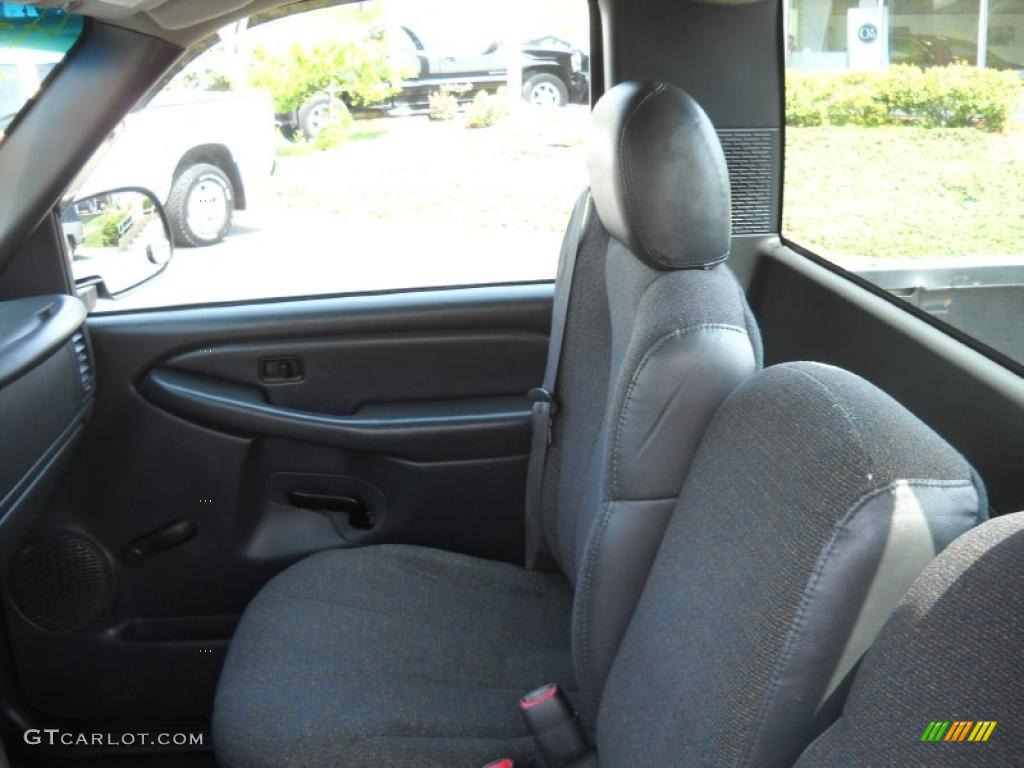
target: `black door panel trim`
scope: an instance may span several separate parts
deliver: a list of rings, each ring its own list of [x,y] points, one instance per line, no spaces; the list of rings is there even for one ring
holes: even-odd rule
[[[834,266],[804,255],[773,238],[763,241],[751,286],[751,304],[764,333],[766,365],[793,360],[812,360],[837,365],[859,374],[892,395],[958,449],[979,471],[988,489],[990,505],[996,515],[1024,509],[1024,489],[1020,482],[1020,458],[1024,453],[1024,379],[1015,372],[902,303]]]
[[[141,393],[153,403],[181,417],[238,434],[250,436],[274,436],[354,450],[387,454],[425,461],[443,461],[459,459],[522,455],[529,450],[529,404],[526,398],[489,398],[492,408],[481,412],[475,397],[425,405],[423,415],[415,415],[415,404],[404,403],[405,410],[388,416],[372,412],[343,417],[269,405],[259,389],[211,378],[160,369],[149,372],[140,386]]]
[[[536,385],[544,373],[541,367],[547,350],[547,336],[538,332],[493,329],[472,331],[371,334],[341,332],[329,337],[285,338],[269,337],[255,342],[208,344],[162,361],[159,368],[260,388],[268,404],[297,410],[334,415],[351,415],[371,404],[413,402],[420,411],[424,402],[499,396],[522,396]],[[266,375],[267,362],[276,363],[278,369]],[[286,376],[280,369],[280,363],[291,360]]]
[[[873,295],[886,301],[899,311],[917,318],[943,334],[970,348],[1001,365],[1017,375],[1018,379],[1024,375],[1024,364],[955,326],[945,322],[859,274],[847,270],[826,258],[820,256],[811,250],[782,236],[777,247],[802,257],[846,280]]]
[[[154,310],[90,316],[87,321],[98,357],[97,366],[108,379],[138,381],[153,364],[193,350],[198,346],[221,343],[351,335],[363,333],[382,334],[410,332],[424,333],[490,329],[514,329],[548,335],[553,282],[510,285],[368,294],[239,305]]]
[[[859,306],[877,316],[888,325],[920,343],[961,370],[969,371],[1024,408],[1024,379],[1020,365],[963,333],[858,276],[790,242],[783,240],[773,246],[766,243],[762,246],[770,257],[786,265],[797,273],[827,284],[840,300]],[[835,277],[828,279],[826,273],[832,273]]]

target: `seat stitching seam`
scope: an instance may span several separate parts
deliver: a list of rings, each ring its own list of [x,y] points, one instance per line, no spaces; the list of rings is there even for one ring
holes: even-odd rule
[[[718,195],[720,203],[726,202],[731,214],[731,181],[729,177],[727,163],[723,161],[715,163],[718,180]],[[710,268],[723,262],[729,257],[731,249],[730,238],[727,238],[725,253],[719,255],[715,260],[704,263],[704,268]],[[700,129],[697,132],[709,154],[717,154],[722,152],[720,142],[718,142],[718,152],[716,152],[704,130]],[[731,233],[731,218],[727,222]]]
[[[473,569],[464,565],[452,567],[449,572],[457,577],[462,576],[466,578],[458,582],[457,586],[471,589],[475,592],[483,594],[490,594],[496,591],[506,594],[511,589],[521,589],[531,594],[544,591],[531,589],[531,585],[514,585],[478,575]],[[403,569],[407,572],[437,584],[450,587],[450,581],[426,569],[422,569],[413,564],[405,564]]]
[[[667,343],[675,338],[705,330],[724,330],[739,333],[749,337],[745,329],[733,325],[716,323],[706,323],[674,329],[654,341],[644,354],[631,376],[616,423],[612,455],[610,500],[618,499],[621,446],[622,434],[635,391],[642,373],[658,350]]]
[[[741,334],[749,338],[749,333],[743,328],[727,324],[705,323],[679,329],[675,329],[656,340],[647,350],[634,370],[630,380],[616,424],[611,461],[611,487],[609,497],[603,503],[601,515],[595,523],[594,539],[587,547],[581,574],[581,600],[579,606],[579,629],[574,631],[580,650],[581,690],[588,695],[595,693],[591,668],[590,644],[588,638],[593,574],[596,564],[597,551],[600,546],[612,512],[612,505],[619,500],[619,478],[622,434],[635,391],[642,373],[658,350],[671,340],[704,330],[723,330]]]
[[[625,149],[627,134],[633,120],[645,105],[666,90],[663,83],[658,83],[652,91],[646,94],[633,108],[624,121],[622,130],[620,134],[618,152],[623,178],[623,186],[626,196],[627,229],[630,225],[628,218],[634,218],[637,222],[636,231],[643,249],[649,252],[656,262],[663,263],[655,252],[648,248],[640,214],[639,208],[636,204],[632,187],[632,179]]]
[[[755,748],[762,737],[767,722],[766,715],[777,694],[783,671],[789,662],[798,638],[802,631],[804,622],[818,584],[837,545],[839,536],[869,502],[900,487],[932,487],[955,488],[974,486],[970,481],[956,480],[901,479],[892,482],[883,487],[873,489],[864,493],[851,505],[838,524],[834,526],[827,547],[820,555],[801,595],[801,600],[791,626],[786,636],[767,691],[758,712],[756,728],[740,762],[741,765],[749,765]]]
[[[491,594],[496,591],[506,595],[511,589],[519,590],[531,596],[535,595],[547,598],[548,594],[545,582],[514,584],[479,575],[469,564],[450,565],[449,573],[463,578],[457,582],[457,586],[470,589],[479,594]],[[405,572],[446,587],[451,585],[451,581],[431,572],[428,568],[419,567],[420,562],[417,558],[397,553],[398,560],[395,564]]]
[[[856,438],[857,446],[865,461],[866,467],[873,475],[876,469],[875,461],[867,449],[866,442],[856,422],[843,399],[822,380],[808,371],[798,367],[793,367],[789,369],[809,379],[825,392],[842,415]]]
[[[598,549],[599,549],[609,522],[614,501],[605,501],[602,505],[602,509],[594,530],[594,539],[586,551],[582,572],[580,612],[580,625],[577,634],[579,639],[581,658],[581,669],[580,692],[587,705],[596,692],[591,671],[591,658],[589,636],[590,602],[592,595],[592,583]]]
[[[459,586],[467,586],[479,592],[484,592],[478,587],[494,587],[506,594],[510,588],[520,588],[531,593],[537,592],[544,593],[543,588],[534,590],[535,584],[530,583],[518,584],[512,584],[480,573],[473,568],[471,563],[461,562],[457,563],[445,563],[448,572],[457,576],[464,575],[471,581],[464,580],[459,582]],[[399,565],[407,572],[423,578],[432,582],[448,586],[449,581],[442,576],[431,571],[429,567],[424,567],[424,562],[431,562],[425,558],[408,553],[403,553],[398,555],[401,561]],[[546,582],[530,579],[538,585],[544,586]]]

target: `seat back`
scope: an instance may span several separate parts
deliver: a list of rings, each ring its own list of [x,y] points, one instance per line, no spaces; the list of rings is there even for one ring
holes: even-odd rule
[[[596,729],[601,766],[671,765],[789,767],[811,739],[837,716],[853,669],[909,586],[939,551],[986,515],[985,491],[968,463],[935,433],[883,392],[850,373],[816,363],[792,363],[766,369],[741,386],[718,410],[697,453],[648,580],[607,682]]]
[[[970,767],[981,766],[1020,766],[1024,750],[1024,512],[996,518],[959,538],[925,570],[901,603],[860,665],[841,718],[804,753],[796,768],[843,768],[868,765]]]
[[[583,716],[593,717],[607,671],[633,610],[702,432],[720,403],[761,365],[760,339],[743,291],[724,263],[731,243],[728,175],[717,135],[701,108],[680,89],[661,83],[626,83],[611,89],[596,106],[588,152],[592,197],[597,216],[591,215],[582,238],[569,304],[558,391],[559,408],[544,474],[544,526],[549,549],[576,588],[573,648]]]

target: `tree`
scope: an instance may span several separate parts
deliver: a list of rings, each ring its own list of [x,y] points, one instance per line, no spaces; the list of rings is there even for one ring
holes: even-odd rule
[[[349,105],[359,107],[384,100],[399,91],[403,72],[392,63],[384,30],[365,23],[348,39],[307,46],[294,42],[284,56],[271,54],[262,48],[255,48],[249,77],[251,85],[269,92],[273,96],[277,113],[285,113],[296,109],[310,97],[330,90],[344,97]]]

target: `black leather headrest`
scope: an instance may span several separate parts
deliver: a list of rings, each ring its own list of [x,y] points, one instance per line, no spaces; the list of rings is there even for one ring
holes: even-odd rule
[[[626,245],[634,254],[658,269],[708,268],[728,258],[731,242],[731,201],[727,167],[717,134],[706,114],[690,96],[673,85],[660,82],[625,82],[611,88],[594,108],[588,158],[591,191],[598,214],[608,233]]]

